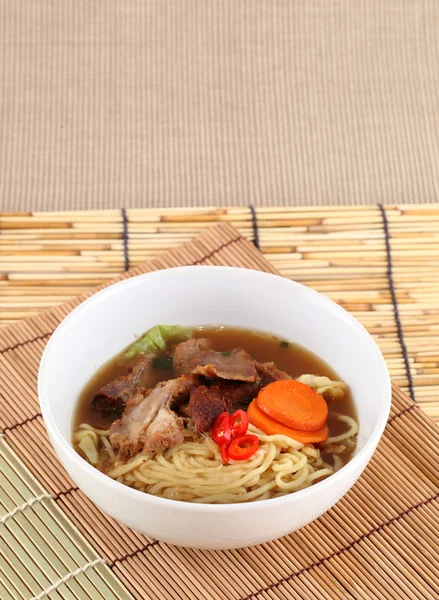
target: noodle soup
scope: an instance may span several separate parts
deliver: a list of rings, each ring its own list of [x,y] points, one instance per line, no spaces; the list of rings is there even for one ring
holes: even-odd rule
[[[358,422],[350,390],[331,368],[314,354],[292,342],[265,333],[230,327],[200,327],[188,330],[179,327],[158,326],[103,366],[87,384],[80,397],[74,421],[73,443],[77,452],[102,472],[122,483],[148,493],[176,500],[205,503],[224,503],[245,502],[276,497],[308,487],[337,471],[353,457],[358,431]]]

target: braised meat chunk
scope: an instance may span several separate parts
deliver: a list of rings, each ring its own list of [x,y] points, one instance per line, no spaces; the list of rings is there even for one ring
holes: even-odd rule
[[[148,452],[153,454],[175,446],[184,441],[183,428],[183,420],[177,416],[175,412],[166,407],[162,407],[158,412],[156,417],[148,428],[146,441],[144,445],[144,452]]]
[[[231,405],[230,398],[223,394],[219,388],[215,386],[208,387],[204,385],[200,385],[191,390],[189,405],[196,428],[200,432],[206,432],[211,429],[216,418],[221,412],[231,410]]]
[[[116,417],[121,415],[129,398],[137,391],[137,389],[145,384],[151,368],[151,360],[143,354],[139,354],[132,362],[129,366],[129,371],[127,375],[118,377],[101,388],[95,395],[92,401],[92,405],[93,409],[100,411],[103,416],[107,416],[113,413]]]
[[[190,396],[189,408],[197,430],[200,432],[205,432],[210,430],[216,418],[221,412],[225,411],[229,412],[237,404],[247,403],[254,398],[257,392],[257,387],[252,383],[216,379],[209,385],[200,385],[192,388]]]
[[[260,386],[261,388],[275,381],[282,380],[290,380],[293,378],[285,372],[279,369],[275,366],[274,362],[268,362],[264,363],[256,363],[257,371],[260,377]]]
[[[216,387],[226,399],[227,403],[232,407],[241,404],[247,404],[257,395],[259,388],[259,379],[254,383],[249,382],[231,381],[218,379],[213,381],[212,385]]]
[[[219,378],[228,380],[250,382],[255,382],[257,377],[257,373],[254,361],[249,354],[242,349],[237,348],[230,352],[219,352],[212,350],[201,352],[193,356],[191,360],[192,373],[210,378]]]
[[[127,404],[122,418],[114,422],[110,429],[110,441],[113,448],[125,456],[135,454],[141,451],[147,451],[149,428],[157,416],[161,408],[170,409],[183,398],[189,396],[190,390],[194,384],[194,378],[190,376],[183,376],[179,378],[160,383],[152,390],[141,392],[132,397]],[[156,433],[159,428],[157,424]]]
[[[209,350],[212,344],[210,339],[205,338],[192,338],[175,346],[173,353],[173,367],[176,374],[181,374],[190,373],[191,369],[191,361],[194,356],[203,351]]]

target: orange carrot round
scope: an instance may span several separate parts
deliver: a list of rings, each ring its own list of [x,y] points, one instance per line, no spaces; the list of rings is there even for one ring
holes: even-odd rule
[[[312,443],[319,443],[327,440],[329,434],[327,425],[325,424],[321,430],[311,432],[296,430],[288,427],[271,418],[258,407],[256,400],[253,400],[248,407],[247,412],[249,418],[249,422],[269,435],[273,435],[278,434],[285,435],[303,444]]]
[[[323,428],[327,420],[328,414],[328,407],[322,395],[317,393],[314,389],[304,384],[294,380],[280,380],[269,384],[260,391],[257,398],[257,404],[260,409],[272,418],[290,428],[302,431],[317,431]]]

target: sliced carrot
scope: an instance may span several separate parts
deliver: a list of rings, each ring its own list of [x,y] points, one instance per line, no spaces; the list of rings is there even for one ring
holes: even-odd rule
[[[326,424],[318,431],[309,432],[292,429],[278,422],[270,417],[258,407],[256,400],[253,400],[248,407],[247,411],[249,422],[269,435],[281,434],[290,437],[303,444],[323,442],[327,440],[329,434],[328,427]]]
[[[298,430],[305,431],[317,431],[323,428],[327,420],[328,414],[328,407],[322,395],[307,385],[294,380],[280,380],[269,384],[260,391],[257,398],[257,404],[259,408],[269,416],[288,427]]]

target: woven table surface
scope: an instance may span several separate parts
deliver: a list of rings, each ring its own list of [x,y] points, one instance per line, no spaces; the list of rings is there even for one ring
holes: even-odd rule
[[[129,530],[101,513],[76,487],[59,464],[47,438],[38,405],[36,382],[39,360],[45,344],[61,319],[93,290],[99,270],[81,269],[74,285],[70,279],[56,278],[64,270],[49,269],[48,286],[65,281],[67,288],[90,286],[86,293],[48,311],[0,328],[1,427],[0,452],[0,527],[2,550],[0,557],[0,598],[38,599],[131,598],[211,600],[329,599],[438,598],[439,590],[437,528],[439,524],[439,462],[437,456],[439,429],[398,387],[394,385],[391,414],[382,441],[366,471],[350,492],[325,515],[294,534],[261,546],[233,551],[198,551],[172,547]],[[274,272],[275,268],[244,236],[253,237],[259,231],[246,224],[240,232],[226,222],[202,233],[199,237],[119,276],[126,277],[148,271],[186,264],[232,265]],[[128,213],[116,222],[115,232],[125,248],[114,250],[115,265],[106,270],[122,271],[125,263],[133,259],[128,254],[134,230]],[[383,223],[372,216],[383,217],[383,209],[378,209],[362,222],[381,234],[377,237],[383,244]],[[389,320],[395,352],[400,341],[395,330],[395,308],[387,297]],[[18,278],[21,286],[42,287],[43,274],[32,271],[30,279]],[[85,237],[72,239],[94,239],[102,225],[96,221]],[[272,239],[269,245],[261,233],[258,244],[280,250]],[[385,209],[385,231],[389,230],[392,209]],[[381,274],[383,289],[386,272],[390,278],[394,272],[385,264]],[[130,238],[120,238],[120,226],[130,230]],[[311,256],[311,270],[323,259]],[[67,229],[65,214],[57,233]],[[402,368],[401,383],[407,384],[407,375]],[[389,255],[385,245],[377,253]],[[300,228],[312,217],[302,217]],[[339,268],[337,260],[326,268]],[[53,232],[53,227],[40,228]]]
[[[1,74],[0,133],[0,210],[59,210],[182,206],[291,205],[372,205],[378,202],[437,202],[439,197],[439,117],[437,97],[439,86],[439,3],[435,0],[127,0],[83,1],[59,0],[1,0],[0,5]]]

